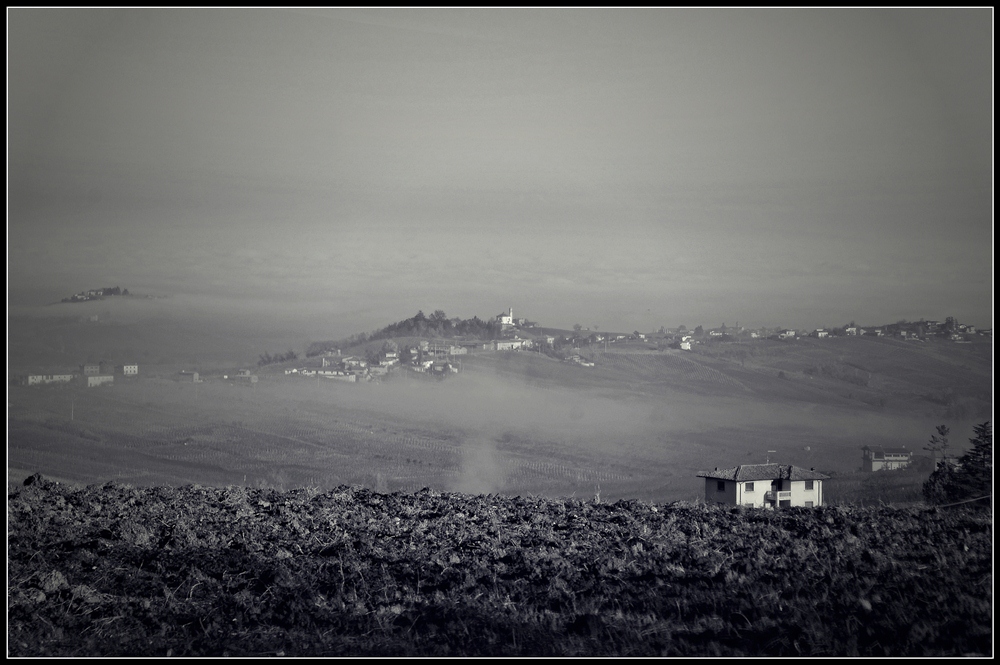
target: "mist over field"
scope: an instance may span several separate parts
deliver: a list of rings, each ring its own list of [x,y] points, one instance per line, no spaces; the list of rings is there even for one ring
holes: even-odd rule
[[[768,460],[836,473],[856,471],[862,445],[906,446],[918,453],[938,424],[951,426],[955,448],[962,449],[973,424],[989,416],[992,349],[983,346],[844,339],[782,343],[760,340],[759,355],[742,364],[712,356],[732,347],[721,345],[704,352],[594,349],[595,368],[571,366],[539,353],[477,351],[461,357],[461,371],[436,381],[402,370],[378,382],[351,384],[285,374],[285,369],[319,364],[304,355],[309,342],[342,338],[365,329],[351,325],[365,314],[335,313],[255,300],[226,301],[198,296],[114,297],[100,301],[14,308],[9,325],[9,364],[12,372],[77,370],[83,362],[139,363],[139,376],[96,389],[61,386],[11,387],[8,411],[8,474],[10,479],[37,471],[77,484],[123,479],[138,484],[235,484],[282,487],[357,484],[381,490],[432,488],[462,492],[691,500],[703,491],[698,471]],[[868,367],[872,385],[866,388],[802,371],[825,361]],[[256,368],[259,355],[295,350],[300,360]],[[251,368],[261,379],[250,388],[222,380],[240,368]],[[946,416],[944,405],[930,401],[946,393],[966,409]],[[203,384],[179,383],[181,370],[200,372]]]

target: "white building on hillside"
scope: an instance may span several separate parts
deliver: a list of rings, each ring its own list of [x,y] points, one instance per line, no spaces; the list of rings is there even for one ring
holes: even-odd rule
[[[863,462],[862,467],[864,471],[872,472],[884,469],[893,470],[906,467],[910,464],[913,452],[905,448],[895,447],[864,446],[862,449],[863,453]]]
[[[507,329],[513,327],[515,323],[512,311],[510,307],[508,313],[502,313],[497,316],[496,319],[501,325],[503,329]]]
[[[72,381],[74,374],[29,374],[18,378],[18,382],[24,385],[34,385],[54,383],[68,383]]]
[[[80,377],[82,384],[89,388],[104,385],[112,385],[114,380],[114,375],[81,375]]]
[[[751,464],[696,474],[705,479],[705,502],[745,506],[774,508],[799,506],[808,507],[821,506],[823,500],[822,481],[830,477],[811,469],[805,469],[790,465],[768,464]]]

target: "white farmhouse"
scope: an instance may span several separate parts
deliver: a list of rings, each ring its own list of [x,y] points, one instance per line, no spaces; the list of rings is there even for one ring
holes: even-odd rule
[[[768,464],[751,464],[696,474],[705,479],[705,502],[755,507],[779,508],[786,507],[811,507],[823,505],[822,481],[830,477],[811,469],[805,469],[790,465]]]

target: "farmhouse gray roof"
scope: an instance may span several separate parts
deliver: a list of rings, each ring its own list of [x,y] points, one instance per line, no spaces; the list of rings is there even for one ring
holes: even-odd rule
[[[791,465],[769,464],[753,464],[749,465],[741,465],[733,468],[702,472],[696,476],[723,480],[746,481],[788,479],[793,481],[804,480],[828,479],[829,476],[811,469],[806,469]]]

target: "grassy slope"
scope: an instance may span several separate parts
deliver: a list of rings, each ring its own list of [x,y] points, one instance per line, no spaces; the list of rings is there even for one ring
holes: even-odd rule
[[[82,484],[113,479],[141,484],[240,484],[280,488],[358,483],[384,490],[436,489],[591,497],[599,488],[607,498],[694,499],[703,492],[695,475],[700,469],[763,461],[769,449],[773,459],[841,474],[859,466],[861,444],[906,445],[918,451],[938,423],[951,425],[955,446],[961,449],[973,421],[990,417],[993,345],[858,338],[704,345],[692,352],[648,350],[648,344],[612,345],[588,350],[598,365],[587,369],[531,353],[486,353],[461,357],[464,373],[444,382],[396,381],[381,385],[325,385],[282,375],[284,364],[262,368],[259,386],[244,391],[210,379],[237,366],[189,357],[193,348],[239,349],[220,329],[199,331],[190,323],[155,331],[142,323],[89,325],[69,319],[11,329],[11,357],[24,364],[48,357],[75,367],[81,357],[106,357],[116,362],[129,345],[147,349],[165,365],[141,364],[141,378],[96,391],[66,387],[14,388],[9,392],[8,467],[19,477],[35,471]],[[211,380],[197,387],[164,380],[181,368],[198,369]],[[258,352],[286,348],[271,343],[239,356],[252,366]]]
[[[12,656],[678,656],[992,656],[992,520],[987,511],[832,508],[762,511],[685,504],[614,503],[422,492],[385,494],[344,486],[328,492],[191,487],[146,489],[115,485],[74,488],[35,478],[31,486],[8,488],[8,654]]]
[[[524,351],[463,356],[463,374],[444,381],[399,380],[380,385],[327,384],[282,375],[280,366],[266,368],[256,389],[239,389],[211,379],[198,387],[150,377],[173,374],[182,365],[142,366],[141,378],[96,391],[65,387],[15,388],[9,392],[8,465],[19,478],[35,471],[82,484],[114,479],[139,484],[238,484],[278,488],[359,484],[382,490],[435,489],[591,497],[599,488],[608,499],[691,500],[702,494],[698,469],[762,461],[770,449],[775,460],[837,473],[852,472],[860,463],[861,444],[906,445],[918,451],[938,423],[951,425],[954,445],[961,449],[975,414],[988,417],[992,347],[987,344],[916,343],[855,339],[708,345],[694,353],[621,347],[593,355],[598,366],[588,369]],[[969,410],[966,418],[948,417],[955,404]],[[868,386],[847,381],[863,372]],[[945,395],[954,405],[933,400]]]

